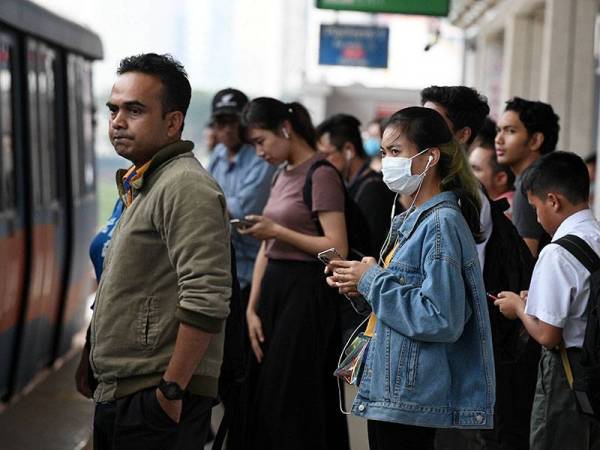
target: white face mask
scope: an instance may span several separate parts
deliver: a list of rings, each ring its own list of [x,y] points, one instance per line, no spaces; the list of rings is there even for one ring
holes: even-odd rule
[[[416,155],[410,158],[398,157],[384,157],[382,160],[382,166],[383,180],[391,191],[404,195],[412,195],[419,187],[434,157],[430,156],[424,171],[421,174],[413,175],[411,171],[412,159],[429,150],[429,148],[423,150]]]

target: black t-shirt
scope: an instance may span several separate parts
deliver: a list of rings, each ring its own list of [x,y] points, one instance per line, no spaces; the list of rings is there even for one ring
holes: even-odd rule
[[[521,178],[517,177],[515,181],[515,193],[513,198],[512,213],[512,220],[521,237],[526,238],[540,240],[540,245],[539,250],[541,250],[543,244],[548,242],[550,237],[544,230],[537,220],[537,216],[534,207],[529,204],[527,198],[521,191]]]
[[[383,181],[381,174],[374,172],[366,164],[348,187],[348,193],[357,205],[363,214],[369,227],[370,235],[371,247],[377,254],[369,256],[377,257],[387,235],[391,220],[390,216],[395,196],[393,192],[389,190]],[[397,208],[396,213],[403,212]]]

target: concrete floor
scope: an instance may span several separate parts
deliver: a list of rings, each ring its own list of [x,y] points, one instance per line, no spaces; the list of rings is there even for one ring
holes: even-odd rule
[[[0,414],[0,449],[5,450],[92,450],[91,433],[93,414],[93,401],[83,398],[76,390],[74,384],[74,374],[79,358],[79,352],[75,351],[62,361],[57,370],[46,373],[30,391],[8,406],[6,410]],[[352,450],[368,450],[365,421],[348,415],[351,445]],[[213,429],[216,430],[222,416],[222,410],[218,405],[213,412]],[[350,403],[354,395],[353,391],[348,388],[346,392],[347,403]],[[204,449],[210,450],[210,443]]]
[[[70,358],[66,358],[59,369],[49,373],[34,386],[32,390],[10,405],[0,416],[0,432],[1,440],[0,447],[4,450],[83,450],[90,438],[93,413],[93,401],[84,398],[76,391],[74,383],[74,375],[78,360],[78,354],[72,353]]]

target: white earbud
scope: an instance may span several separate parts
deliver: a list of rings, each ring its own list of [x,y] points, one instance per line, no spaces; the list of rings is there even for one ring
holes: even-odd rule
[[[290,138],[289,134],[285,128],[282,128],[282,133],[285,139],[290,139]]]
[[[433,158],[433,157],[431,154],[428,159],[428,164],[432,162]]]

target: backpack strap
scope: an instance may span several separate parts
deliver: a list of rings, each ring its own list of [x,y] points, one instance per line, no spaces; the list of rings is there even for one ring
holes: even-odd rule
[[[325,166],[331,167],[339,177],[343,188],[344,186],[344,196],[347,196],[344,181],[341,175],[330,162],[325,159],[320,159],[312,164],[307,173],[303,189],[303,200],[308,209],[320,235],[325,235],[318,219],[318,215],[312,211],[312,188],[313,184],[312,179],[314,172],[319,168]]]
[[[559,245],[565,249],[575,257],[591,274],[600,269],[600,258],[596,253],[584,240],[577,236],[573,235],[567,235],[553,242]],[[572,368],[568,356],[565,345],[562,339],[559,346],[562,364],[570,389],[573,389],[573,382],[574,378]],[[588,311],[592,303],[588,302]]]
[[[563,340],[561,338],[561,342],[559,344],[559,348],[563,367],[567,380],[569,386],[572,391],[573,388],[573,383],[574,379],[572,369],[569,361],[568,356],[565,345]]]
[[[364,191],[366,187],[375,182],[382,182],[382,178],[375,172],[370,172],[364,171],[368,173],[363,177],[361,182],[355,194],[355,198],[360,198]],[[362,173],[358,174],[362,176]]]
[[[591,273],[592,273],[600,269],[600,258],[596,253],[584,240],[577,236],[573,235],[567,235],[553,242],[564,248],[570,253]]]

